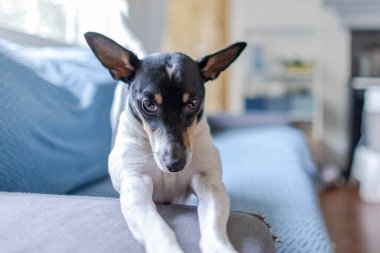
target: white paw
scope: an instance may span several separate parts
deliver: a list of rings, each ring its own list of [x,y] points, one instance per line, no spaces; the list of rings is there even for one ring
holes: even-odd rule
[[[204,253],[238,253],[232,246],[231,244],[227,243],[214,243],[216,242],[209,243],[205,242],[200,244],[201,252]]]
[[[169,244],[151,245],[147,245],[146,250],[147,253],[184,253],[184,252],[177,243],[169,243]]]

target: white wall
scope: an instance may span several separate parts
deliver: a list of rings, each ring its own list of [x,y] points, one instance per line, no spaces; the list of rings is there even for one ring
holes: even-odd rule
[[[322,46],[321,51],[323,67],[322,76],[324,87],[323,99],[324,97],[323,109],[324,131],[322,142],[324,161],[335,163],[343,167],[347,166],[346,155],[348,154],[349,138],[349,133],[348,116],[349,111],[348,106],[349,90],[348,81],[349,83],[351,56],[350,51],[351,37],[346,27],[342,25],[338,16],[332,9],[324,9],[321,13],[321,18]]]
[[[132,31],[138,39],[140,39],[145,49],[149,53],[151,53],[160,51],[163,43],[163,37],[165,33],[166,17],[167,4],[167,0],[139,0],[137,1],[129,1],[129,11],[128,24]]]

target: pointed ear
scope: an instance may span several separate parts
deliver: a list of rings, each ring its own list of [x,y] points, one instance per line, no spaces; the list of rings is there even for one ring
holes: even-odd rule
[[[95,55],[102,64],[104,66],[109,70],[112,76],[116,80],[123,80],[125,81],[132,77],[136,70],[139,64],[139,60],[135,54],[128,50],[123,47],[111,39],[101,34],[94,32],[86,32],[84,36],[88,44]]]
[[[212,80],[216,79],[220,73],[228,67],[240,54],[244,49],[248,43],[242,42],[238,42],[227,47],[213,54],[205,56],[197,61],[201,71],[201,74],[205,81]]]

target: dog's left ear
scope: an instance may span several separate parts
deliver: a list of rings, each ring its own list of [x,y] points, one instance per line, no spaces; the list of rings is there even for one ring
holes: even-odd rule
[[[132,52],[126,49],[111,39],[99,33],[93,32],[88,32],[84,35],[88,44],[95,55],[102,64],[104,66],[109,70],[112,76],[115,80],[119,80],[128,81],[134,74],[140,62],[136,55]]]
[[[205,56],[197,61],[201,71],[201,74],[205,81],[213,80],[217,78],[219,74],[229,66],[233,62],[234,62],[244,49],[248,43],[242,42],[238,42],[227,47],[213,54]]]

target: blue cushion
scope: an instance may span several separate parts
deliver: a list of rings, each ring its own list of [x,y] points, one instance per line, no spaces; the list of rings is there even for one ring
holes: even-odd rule
[[[114,85],[110,78],[108,83],[103,85],[94,85],[94,97],[86,107],[67,87],[58,86],[42,77],[30,67],[21,62],[29,59],[13,57],[15,53],[0,45],[0,191],[14,191],[48,193],[65,193],[85,183],[102,177],[107,174],[107,157],[110,149],[111,131],[109,121],[109,113],[112,101]],[[81,73],[89,70],[84,66],[78,66],[77,72]],[[109,75],[99,64],[98,71]],[[92,67],[90,71],[95,71]]]

